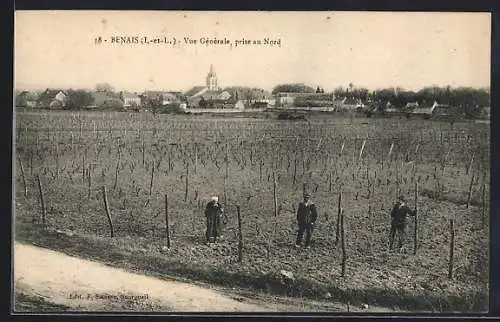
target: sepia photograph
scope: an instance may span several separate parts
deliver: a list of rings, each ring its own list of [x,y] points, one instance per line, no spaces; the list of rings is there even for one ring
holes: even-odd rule
[[[193,312],[257,314],[296,313],[415,314],[488,313],[490,297],[490,132],[491,12],[317,11],[67,11],[17,10],[14,14],[14,66],[12,156],[12,231],[11,314],[107,313],[166,314]]]

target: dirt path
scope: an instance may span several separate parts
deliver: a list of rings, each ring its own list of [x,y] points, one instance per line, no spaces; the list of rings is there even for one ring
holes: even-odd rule
[[[195,285],[183,282],[156,278],[142,275],[96,262],[69,256],[60,252],[17,242],[14,246],[14,278],[15,296],[13,307],[16,312],[97,311],[169,312],[322,312],[341,312],[347,310],[343,303],[315,301],[306,299],[273,296],[235,289],[212,288],[208,285]],[[368,310],[351,306],[351,312],[387,312],[392,310],[380,307],[372,307]]]
[[[16,243],[14,247],[14,277],[16,294],[20,294],[38,298],[42,301],[68,307],[74,310],[95,311],[236,311],[244,312],[261,311],[275,311],[277,307],[262,306],[238,301],[216,291],[190,284],[173,281],[167,281],[132,273],[98,263],[68,256],[64,254],[46,249],[28,245]]]

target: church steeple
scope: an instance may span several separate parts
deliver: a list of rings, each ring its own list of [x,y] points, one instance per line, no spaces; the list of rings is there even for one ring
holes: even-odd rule
[[[217,90],[217,77],[214,71],[213,66],[211,63],[209,72],[206,78],[206,85],[208,88],[208,90],[214,91],[212,90]]]

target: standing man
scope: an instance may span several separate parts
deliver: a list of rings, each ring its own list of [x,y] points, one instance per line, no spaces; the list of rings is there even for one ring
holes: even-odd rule
[[[207,203],[205,211],[206,223],[207,227],[206,228],[206,242],[215,241],[219,234],[220,218],[224,211],[221,205],[219,204],[217,195],[215,196]]]
[[[313,230],[317,217],[317,212],[316,207],[310,199],[310,194],[304,194],[304,199],[301,203],[300,201],[297,212],[298,230],[296,242],[294,247],[300,247],[302,243],[302,239],[304,231],[306,232],[306,236],[305,247],[308,248],[310,247],[311,237]]]
[[[411,209],[407,206],[406,201],[403,195],[400,195],[391,212],[391,222],[390,241],[390,245],[389,247],[392,251],[395,235],[398,232],[398,248],[401,249],[403,245],[403,241],[405,237],[405,232],[407,221],[407,214],[415,216],[416,211]]]

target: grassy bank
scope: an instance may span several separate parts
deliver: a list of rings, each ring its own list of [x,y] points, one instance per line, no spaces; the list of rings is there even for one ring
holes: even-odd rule
[[[221,267],[204,266],[192,261],[175,259],[171,257],[159,247],[155,248],[161,244],[153,245],[146,240],[137,238],[112,238],[100,237],[57,231],[50,229],[45,230],[19,221],[16,227],[16,240],[23,242],[30,243],[82,258],[99,261],[114,266],[161,278],[175,278],[206,282],[227,287],[240,287],[258,291],[265,291],[271,294],[347,303],[354,306],[366,304],[411,311],[446,312],[477,312],[486,311],[488,304],[488,295],[486,289],[468,289],[456,294],[425,291],[409,293],[402,290],[381,287],[361,288],[357,289],[348,287],[344,284],[334,284],[322,283],[309,278],[297,276],[294,282],[286,285],[281,283],[279,275],[274,272],[262,273],[226,270]],[[327,300],[324,295],[329,291],[331,298]]]
[[[13,308],[15,312],[64,312],[69,310],[70,308],[66,306],[57,304],[51,303],[47,301],[42,297],[33,295],[29,295],[20,292],[15,294],[15,304]]]

